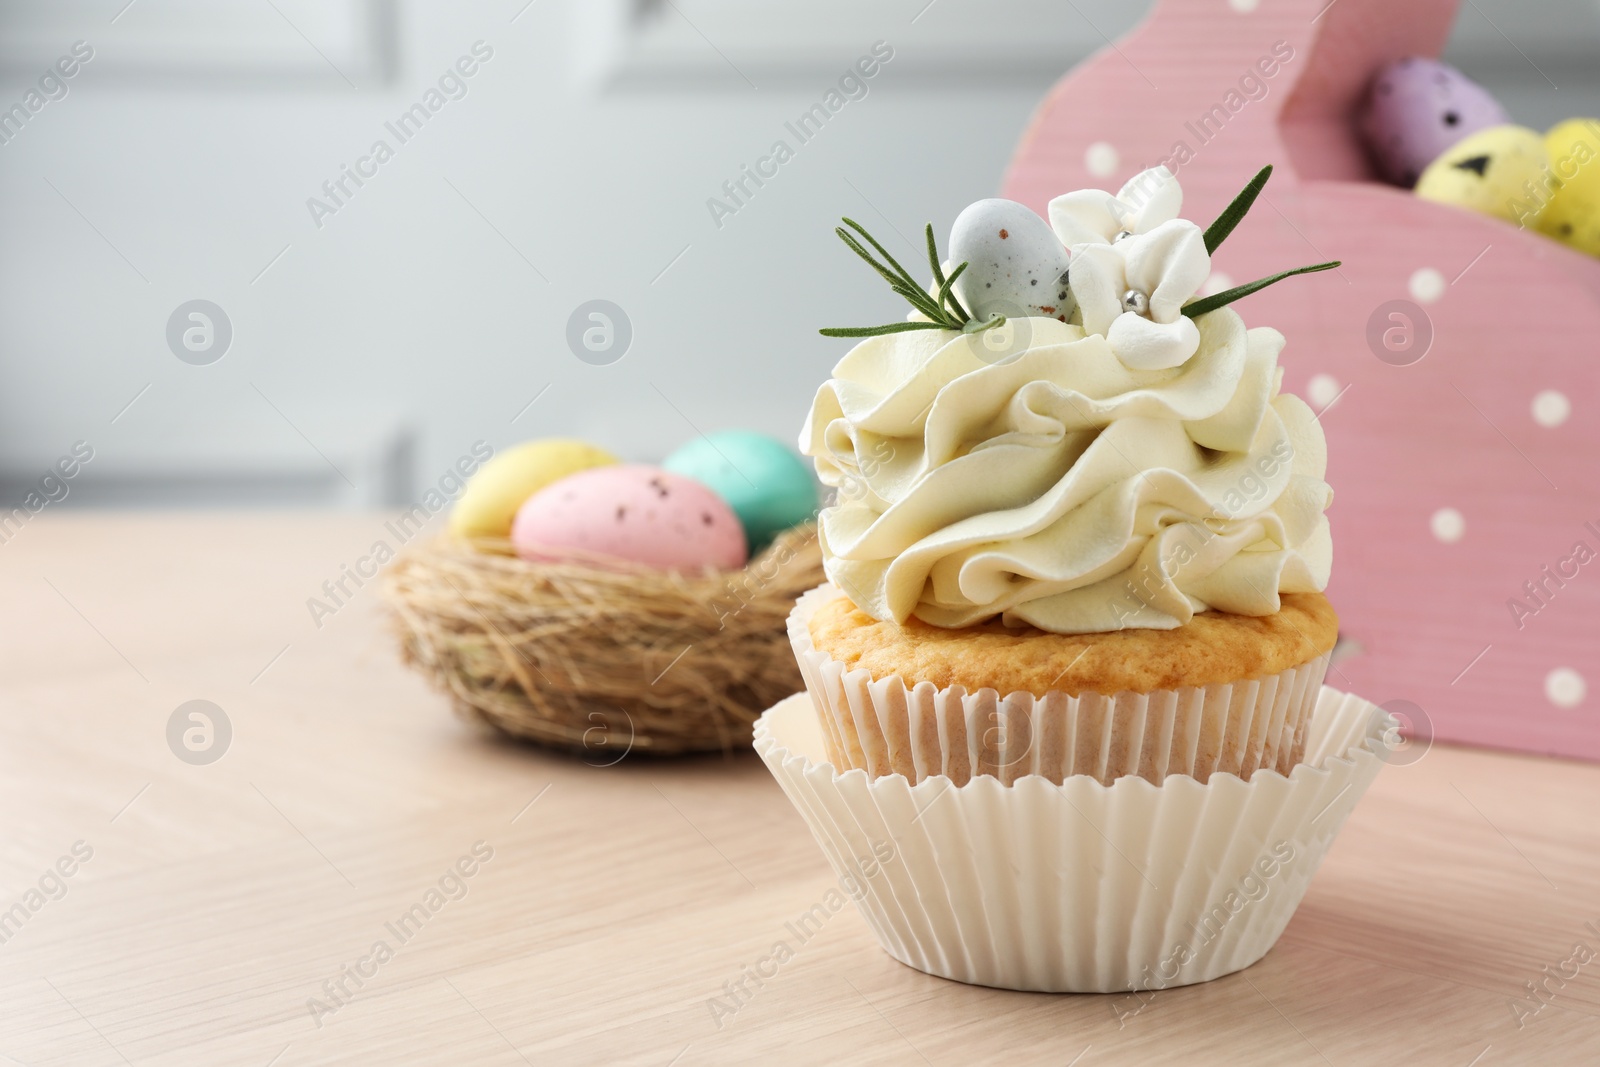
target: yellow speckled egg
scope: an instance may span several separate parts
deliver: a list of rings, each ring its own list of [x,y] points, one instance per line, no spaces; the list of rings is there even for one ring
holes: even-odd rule
[[[1548,196],[1547,189],[1550,178],[1544,139],[1537,131],[1514,125],[1500,125],[1469,135],[1444,152],[1426,168],[1415,186],[1416,195],[1429,200],[1450,204],[1516,223],[1533,223]]]
[[[619,464],[618,458],[599,448],[574,439],[540,439],[520,444],[491,458],[472,476],[451,515],[449,526],[452,533],[465,537],[508,537],[518,509],[534,493],[567,476],[587,469]]]
[[[1600,119],[1580,118],[1565,121],[1552,128],[1544,137],[1553,173],[1562,184],[1551,195],[1548,204],[1537,220],[1542,232],[1591,255],[1600,256]]]

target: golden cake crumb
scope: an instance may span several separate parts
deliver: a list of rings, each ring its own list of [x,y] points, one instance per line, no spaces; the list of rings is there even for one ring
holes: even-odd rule
[[[1098,634],[1058,635],[1031,627],[1009,628],[998,620],[959,629],[942,629],[911,618],[904,626],[872,619],[842,595],[820,606],[807,624],[814,647],[851,668],[863,668],[878,680],[898,673],[908,686],[927,680],[939,688],[960,685],[971,691],[990,687],[1002,694],[1025,691],[1037,696],[1053,690],[1075,695],[1087,691],[1108,694],[1219,684],[1273,675],[1309,661],[1333,648],[1339,623],[1332,605],[1321,593],[1283,594],[1281,611],[1261,618],[1208,611],[1176,630],[1134,629]]]

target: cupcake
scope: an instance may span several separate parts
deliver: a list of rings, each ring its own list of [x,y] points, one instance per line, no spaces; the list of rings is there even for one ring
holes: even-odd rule
[[[1056,198],[1046,219],[1004,199],[975,203],[956,220],[944,263],[928,226],[931,286],[917,281],[856,223],[837,231],[915,309],[905,321],[823,333],[860,339],[816,396],[800,443],[836,496],[818,524],[828,582],[797,600],[788,629],[807,689],[770,709],[755,724],[755,747],[818,841],[886,953],[909,966],[958,981],[1043,992],[1137,992],[1206,981],[1251,965],[1274,946],[1345,820],[1386,759],[1395,722],[1379,708],[1321,685],[1339,623],[1323,593],[1331,563],[1322,430],[1307,406],[1280,390],[1280,333],[1246,326],[1231,304],[1290,273],[1200,297],[1213,252],[1245,214],[1271,172],[1265,169],[1207,230],[1177,218],[1183,194],[1169,172],[1150,170],[1113,195],[1093,190]]]
[[[957,217],[944,263],[927,228],[932,285],[920,283],[857,223],[837,231],[914,309],[906,322],[822,332],[860,339],[817,393],[799,442],[836,498],[820,515],[819,538],[830,583],[799,600],[788,629],[835,768],[951,780],[1090,777],[1106,785],[1132,774],[1159,786],[1170,775],[1287,773],[1300,761],[1339,623],[1323,591],[1331,564],[1324,438],[1313,411],[1281,388],[1282,334],[1246,324],[1232,304],[1271,282],[1338,264],[1320,264],[1200,298],[1213,252],[1250,207],[1271,169],[1264,170],[1207,230],[1178,217],[1182,193],[1172,173],[1161,167],[1138,175],[1116,195],[1094,190],[1058,196],[1045,219],[1010,200],[979,201]]]
[[[1017,203],[985,200],[961,213],[951,233],[947,266],[927,229],[931,286],[920,283],[849,219],[839,234],[914,306],[907,321],[823,332],[860,339],[816,396],[800,443],[836,496],[819,520],[827,583],[799,598],[787,626],[808,689],[767,711],[755,726],[754,746],[804,819],[886,952],[914,968],[963,982],[1036,991],[1144,991],[1209,980],[1253,964],[1276,943],[1342,823],[1381,768],[1395,724],[1380,708],[1321,685],[1339,623],[1323,592],[1331,565],[1324,441],[1314,414],[1281,388],[1279,333],[1245,326],[1232,303],[1290,273],[1198,298],[1213,252],[1247,211],[1270,171],[1263,171],[1207,230],[1178,218],[1182,192],[1166,170],[1138,174],[1120,193],[1073,192],[1050,203],[1049,223]]]

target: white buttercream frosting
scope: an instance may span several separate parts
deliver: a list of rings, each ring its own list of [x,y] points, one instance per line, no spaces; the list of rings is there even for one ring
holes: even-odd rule
[[[1208,608],[1257,617],[1278,611],[1280,594],[1323,590],[1331,567],[1325,444],[1320,425],[1302,400],[1280,392],[1282,335],[1271,329],[1249,329],[1229,306],[1192,318],[1183,313],[1211,271],[1203,231],[1178,217],[1183,194],[1171,172],[1157,168],[1138,174],[1114,196],[1100,189],[1069,193],[1049,203],[1049,224],[1070,262],[1071,318],[1027,317],[988,332],[922,331],[867,338],[843,358],[816,397],[799,443],[837,499],[820,517],[820,536],[827,573],[861,609],[878,618],[959,627],[994,618],[1063,633],[1178,627]],[[1024,276],[1008,249],[1005,278]]]
[[[1196,319],[1194,353],[1176,368],[1130,367],[1107,337],[1045,317],[1022,320],[1022,349],[997,363],[978,335],[933,330],[869,338],[845,355],[816,396],[799,444],[838,497],[821,515],[820,534],[827,572],[861,609],[878,618],[960,627],[995,617],[1062,633],[1177,627],[1207,608],[1258,616],[1278,611],[1280,593],[1322,590],[1331,566],[1324,437],[1305,403],[1280,391],[1282,336],[1272,329],[1247,329],[1235,311],[1225,307]]]

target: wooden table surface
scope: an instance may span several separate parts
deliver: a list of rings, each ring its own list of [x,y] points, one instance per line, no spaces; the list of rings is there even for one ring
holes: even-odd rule
[[[0,547],[0,720],[4,832],[0,888],[0,1062],[37,1065],[580,1064],[822,1063],[841,1064],[1504,1064],[1600,1062],[1600,766],[1436,746],[1413,765],[1387,767],[1345,828],[1278,946],[1253,968],[1209,984],[1132,998],[1011,993],[950,983],[906,968],[882,953],[853,909],[842,910],[731,1015],[709,1007],[830,888],[830,871],[802,824],[754,754],[655,763],[632,757],[609,769],[482,736],[451,717],[442,698],[399,666],[370,583],[317,628],[305,602],[386,534],[379,516],[57,514],[47,510]],[[168,717],[190,699],[214,701],[233,728],[226,755],[208,766],[182,762],[167,745]],[[425,919],[394,925],[416,904]]]

